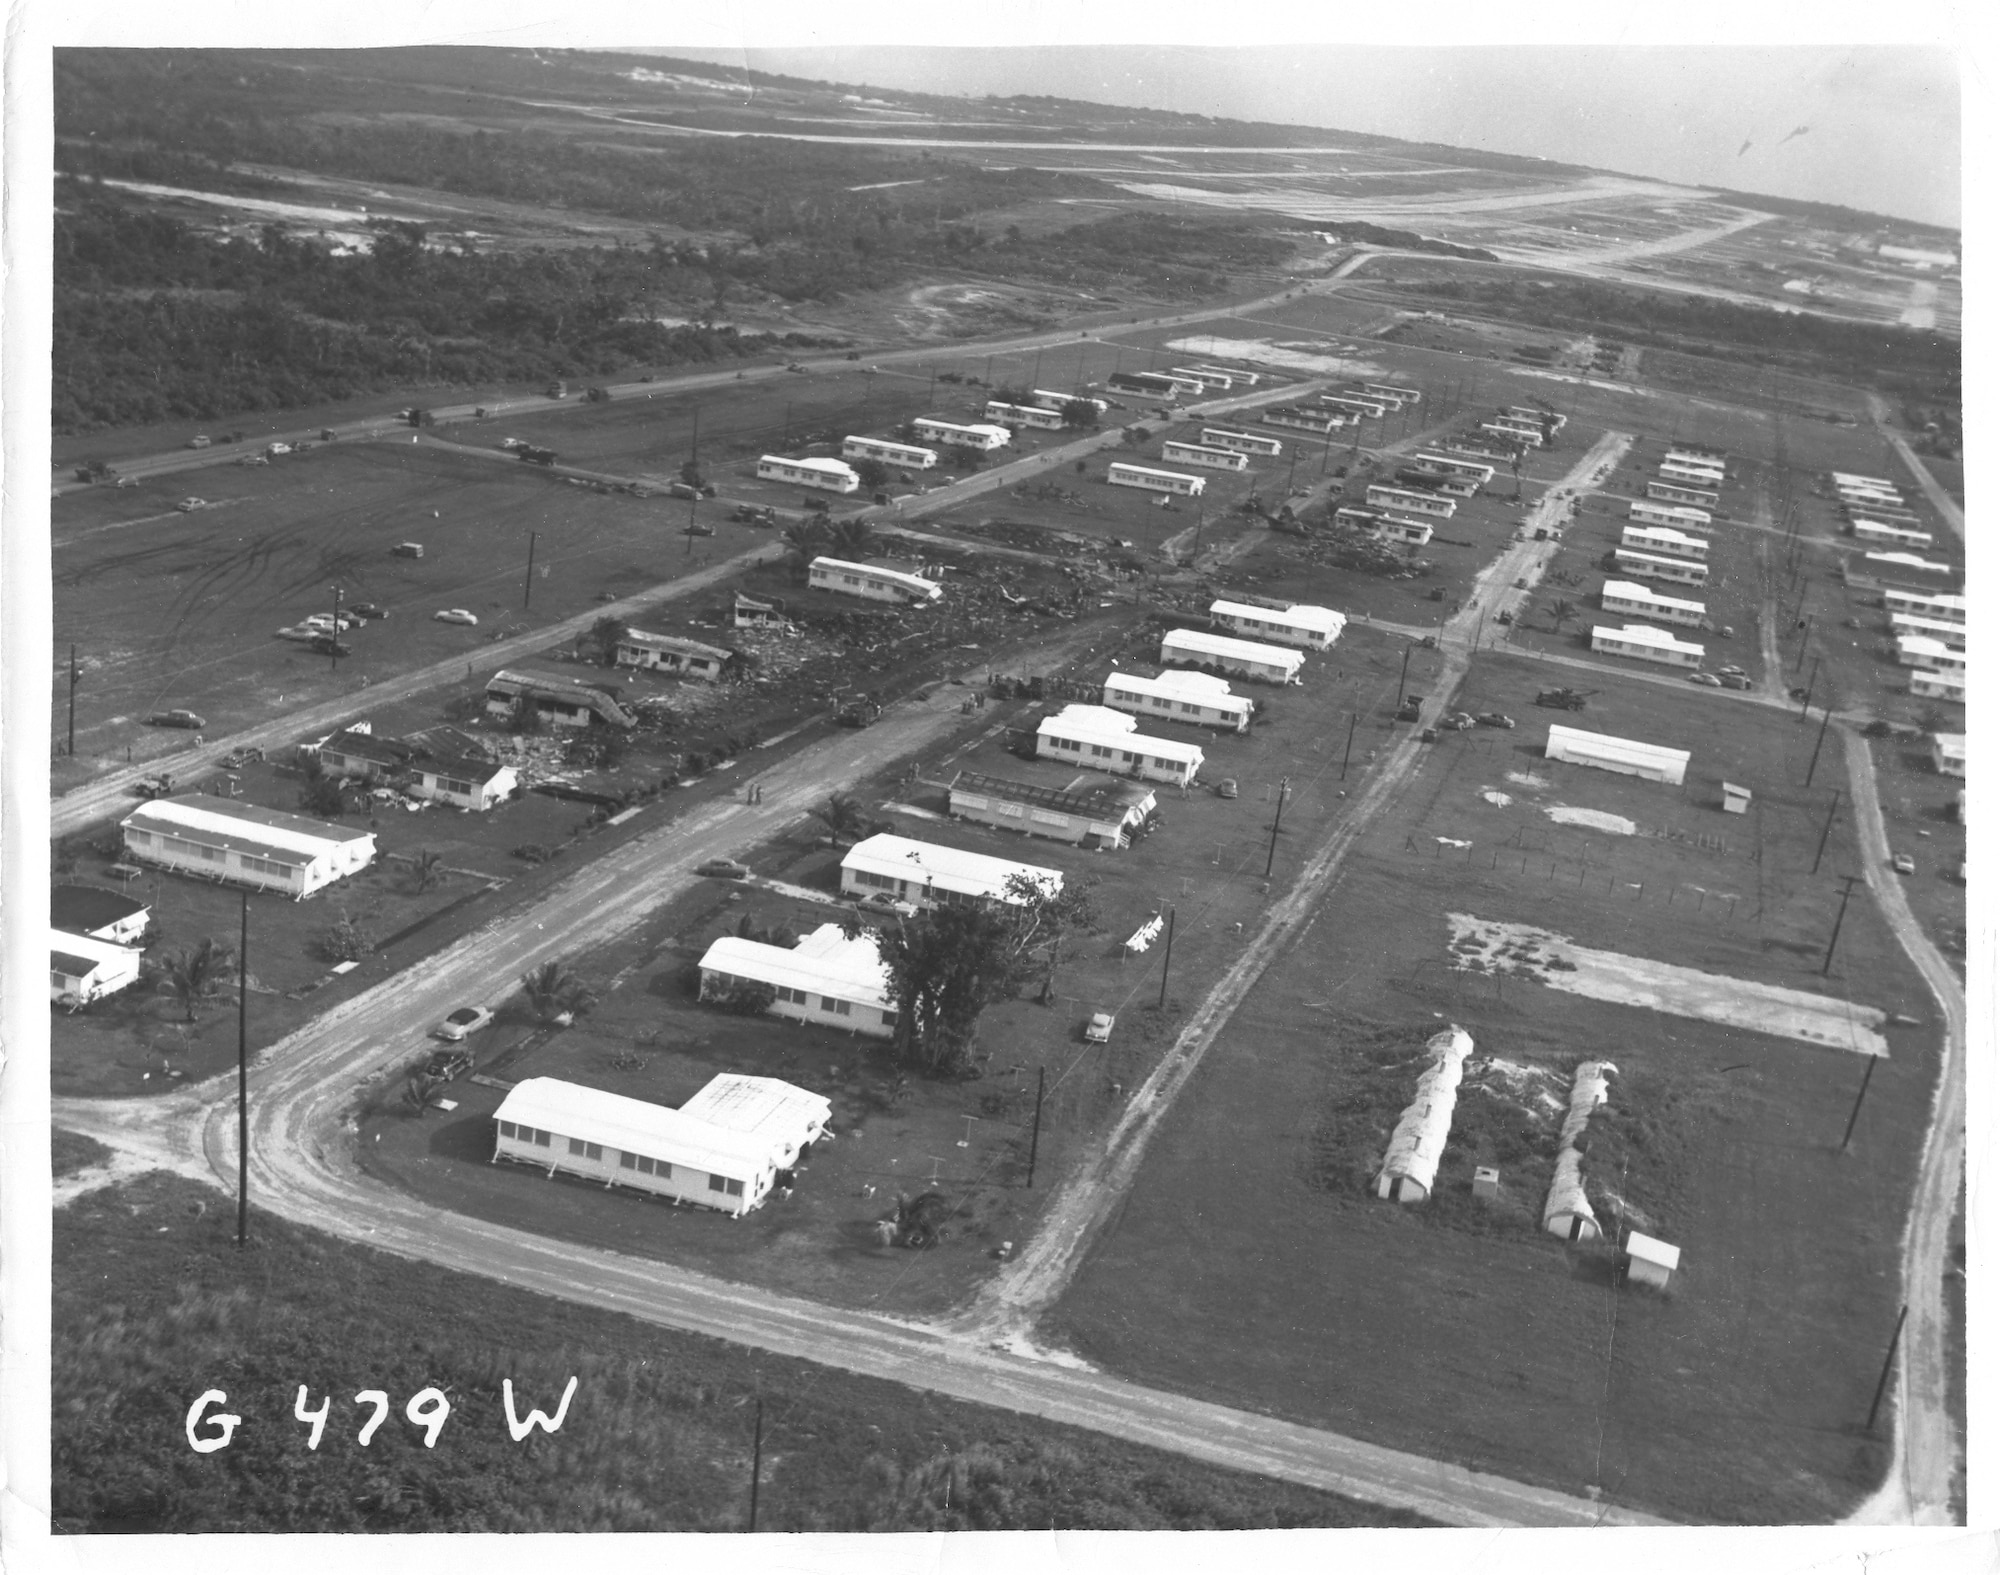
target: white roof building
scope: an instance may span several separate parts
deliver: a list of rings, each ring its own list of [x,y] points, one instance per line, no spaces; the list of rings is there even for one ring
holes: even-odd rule
[[[138,860],[212,879],[304,896],[369,865],[376,853],[374,833],[205,794],[189,794],[143,804],[120,822],[126,852]]]
[[[1336,642],[1345,626],[1346,616],[1338,611],[1310,604],[1295,604],[1279,609],[1218,599],[1210,604],[1209,615],[1214,623],[1239,633],[1313,650],[1326,650]]]
[[[1934,671],[1918,668],[1910,674],[1909,691],[1913,696],[1942,700],[1963,705],[1966,698],[1966,681],[1963,673]]]
[[[1861,541],[1898,546],[1930,549],[1934,541],[1933,533],[1890,524],[1857,515],[1849,521],[1852,534]]]
[[[1932,746],[1934,766],[1940,773],[1962,778],[1967,775],[1966,735],[1962,733],[1938,733],[1933,735]]]
[[[1641,551],[1705,561],[1709,550],[1709,541],[1666,526],[1627,525],[1622,532],[1621,545]]]
[[[1103,704],[1139,715],[1194,725],[1222,727],[1239,733],[1248,729],[1253,712],[1253,701],[1233,694],[1226,678],[1195,671],[1170,669],[1153,678],[1112,672],[1103,685]]]
[[[1200,745],[1139,734],[1136,716],[1104,706],[1073,704],[1038,724],[1037,754],[1101,770],[1183,785],[1192,783],[1205,757]]]
[[[760,1141],[775,1155],[780,1166],[789,1169],[804,1147],[823,1138],[830,1123],[833,1106],[827,1098],[778,1079],[724,1072],[714,1077],[679,1109],[683,1116],[707,1121],[717,1127]]]
[[[811,1105],[793,1110],[794,1118],[762,1128],[755,1122],[731,1126],[728,1095],[716,1099],[709,1114],[691,1108],[709,1092],[706,1088],[681,1110],[553,1078],[535,1076],[514,1085],[496,1109],[496,1159],[509,1159],[610,1184],[619,1184],[741,1216],[766,1200],[789,1151],[795,1159],[802,1126],[797,1117],[810,1116]]]
[[[1664,630],[1641,624],[1628,624],[1622,627],[1593,626],[1591,647],[1594,652],[1620,655],[1642,660],[1681,667],[1699,667],[1705,654],[1705,646],[1700,643],[1682,640]]]
[[[1705,603],[1664,596],[1637,582],[1607,579],[1600,592],[1601,605],[1608,612],[1633,614],[1683,626],[1699,626],[1706,615]]]
[[[1391,1135],[1376,1182],[1377,1197],[1407,1203],[1425,1201],[1434,1186],[1437,1168],[1448,1137],[1464,1063],[1474,1046],[1470,1035],[1455,1025],[1429,1039],[1426,1049],[1434,1059],[1418,1080],[1415,1094]]]
[[[1585,765],[1673,785],[1682,784],[1691,752],[1550,724],[1545,754],[1548,759]]]
[[[77,1007],[134,984],[139,979],[143,950],[51,927],[49,1000]]]
[[[1300,650],[1239,640],[1199,630],[1179,629],[1169,631],[1162,639],[1160,659],[1163,665],[1216,666],[1230,672],[1283,684],[1296,683],[1305,658]]]
[[[1898,635],[1912,635],[1938,640],[1956,650],[1964,650],[1968,643],[1968,631],[1965,625],[1944,620],[1897,612],[1890,615],[1891,631]]]
[[[1051,891],[1061,890],[1063,877],[1057,870],[882,833],[856,844],[842,859],[842,890],[851,895],[867,895],[880,891],[923,905],[1013,902],[1006,889],[1009,877],[1020,873]]]
[[[1681,1248],[1628,1228],[1625,1245],[1628,1256],[1627,1272],[1631,1280],[1664,1289],[1680,1265]]]
[[[1880,553],[1869,552],[1863,554],[1865,562],[1883,569],[1903,569],[1923,573],[1951,576],[1955,571],[1950,564],[1926,559],[1911,553],[1898,552]]]
[[[829,923],[816,928],[790,949],[731,935],[716,939],[700,960],[702,999],[716,1000],[741,983],[766,985],[778,993],[768,1009],[774,1015],[884,1038],[894,1032],[897,1014],[889,992],[889,978],[872,931],[849,939],[839,924]]]
[[[615,655],[618,664],[672,672],[685,672],[691,676],[712,679],[718,677],[735,655],[734,651],[684,637],[666,635],[629,627],[619,638]]]
[[[938,583],[913,573],[819,556],[809,566],[809,582],[812,587],[876,600],[900,603],[927,602],[940,598],[944,592]]]
[[[1939,672],[1963,674],[1967,668],[1966,651],[1952,648],[1941,641],[1917,635],[1898,635],[1896,639],[1898,664]]]

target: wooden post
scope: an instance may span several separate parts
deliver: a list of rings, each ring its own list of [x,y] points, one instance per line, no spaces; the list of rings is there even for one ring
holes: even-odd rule
[[[1167,998],[1167,991],[1175,924],[1175,909],[1170,906],[1168,915],[1163,962],[1158,1001],[1159,1008],[1164,1010]]]
[[[1341,780],[1346,780],[1354,733],[1358,720],[1358,713],[1351,713],[1349,727],[1343,757],[1341,776]]]
[[[1283,810],[1289,789],[1289,777],[1282,777],[1279,786],[1264,877],[1268,879],[1271,875],[1275,857],[1275,847]]]
[[[530,606],[535,550],[539,532],[531,531],[526,571],[524,578],[524,597],[523,604],[524,610]]]
[[[1854,884],[1862,877],[1852,875],[1839,877],[1846,883],[1841,896],[1841,903],[1821,970],[1822,976],[1828,976],[1847,907]]]
[[[762,1403],[761,1397],[757,1400],[753,1441],[753,1466],[750,1487],[750,1498],[748,1531],[754,1534],[757,1529],[761,1469]]]

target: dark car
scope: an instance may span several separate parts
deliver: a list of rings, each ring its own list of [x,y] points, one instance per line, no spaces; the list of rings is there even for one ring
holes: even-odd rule
[[[317,634],[310,642],[309,649],[318,654],[324,654],[334,657],[343,657],[351,654],[351,646],[329,634]]]
[[[191,710],[183,709],[174,709],[150,715],[146,720],[148,725],[199,730],[207,726],[205,718]]]
[[[476,1063],[471,1051],[459,1046],[440,1047],[431,1053],[425,1064],[424,1073],[428,1077],[449,1081],[471,1071]]]
[[[735,861],[727,859],[713,859],[705,862],[697,866],[695,873],[701,876],[735,880],[747,879],[751,873],[748,867]]]
[[[347,606],[346,611],[353,617],[364,620],[373,620],[384,619],[389,615],[387,609],[372,603],[358,603]]]

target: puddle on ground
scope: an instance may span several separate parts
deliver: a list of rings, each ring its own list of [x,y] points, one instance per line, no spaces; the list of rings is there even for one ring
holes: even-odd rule
[[[1638,829],[1636,823],[1622,816],[1587,808],[1562,805],[1550,806],[1545,812],[1551,819],[1561,824],[1581,826],[1609,833],[1624,835],[1635,835]]]

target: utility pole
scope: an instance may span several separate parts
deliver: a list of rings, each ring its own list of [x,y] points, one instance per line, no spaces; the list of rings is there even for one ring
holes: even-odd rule
[[[1811,670],[1799,721],[1801,726],[1809,711],[1821,659],[1816,656]]]
[[[1350,713],[1350,724],[1347,735],[1343,756],[1341,780],[1346,780],[1354,735],[1358,719],[1358,713]]]
[[[1031,1136],[1031,1148],[1026,1185],[1031,1190],[1033,1186],[1037,1157],[1045,1084],[1045,1067],[1038,1066],[1036,1099]]]
[[[1170,971],[1175,922],[1175,909],[1170,906],[1168,917],[1158,1003],[1159,1008],[1164,1010],[1166,1004],[1168,981]]]
[[[1868,1057],[1863,1079],[1843,1135],[1840,1150],[1845,1153],[1848,1146],[1879,1057]]]
[[[1805,784],[1809,789],[1811,785],[1818,760],[1830,723],[1832,709],[1828,706],[1823,709],[1823,720],[1816,741]]]
[[[341,621],[340,613],[342,596],[341,588],[337,584],[333,589],[334,596],[333,609],[333,626],[330,637],[329,649],[330,653],[330,672],[337,672],[340,645]]]
[[[239,1175],[236,1245],[240,1251],[247,1242],[247,1162],[248,1146],[247,1123],[247,976],[248,894],[246,890],[241,893],[241,922],[239,944],[239,988],[238,1141]]]
[[[1275,857],[1275,848],[1283,811],[1289,790],[1289,776],[1281,777],[1274,812],[1274,816],[1264,876],[1268,879],[1272,873]]]
[[[1292,454],[1287,479],[1287,498],[1289,498],[1297,462],[1299,445],[1295,442],[1292,446]]]
[[[1399,683],[1399,690],[1397,703],[1399,707],[1403,704],[1405,696],[1408,665],[1413,647],[1406,644]]]
[[[79,677],[76,659],[76,646],[72,643],[70,647],[68,696],[68,737],[67,754],[74,757],[75,709],[76,693]]]
[[[750,1487],[750,1498],[748,1531],[754,1535],[757,1528],[761,1466],[761,1454],[763,1411],[761,1397],[756,1402],[755,1422],[753,1437],[753,1466]]]
[[[1805,618],[1805,627],[1799,631],[1801,640],[1800,649],[1794,665],[1794,672],[1803,664],[1804,658],[1810,642],[1812,615],[1808,614]]]
[[[524,576],[524,594],[523,605],[525,611],[529,606],[531,597],[535,551],[539,533],[531,530],[526,572]]]
[[[690,498],[690,515],[688,524],[685,531],[687,546],[685,556],[691,556],[695,537],[696,509],[697,499]]]
[[[1907,1316],[1908,1309],[1906,1304],[1900,1310],[1885,1359],[1865,1428],[1872,1432],[1892,1369]]]
[[[1816,853],[1812,874],[1817,875],[1841,799],[1841,791],[1835,788]]]
[[[1841,897],[1841,902],[1821,970],[1822,977],[1829,974],[1844,917],[1853,887],[1862,877],[1849,875],[1838,877],[1845,883]]]
[[[699,445],[699,419],[700,409],[698,404],[694,407],[690,454],[690,463],[698,463]]]

